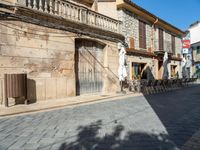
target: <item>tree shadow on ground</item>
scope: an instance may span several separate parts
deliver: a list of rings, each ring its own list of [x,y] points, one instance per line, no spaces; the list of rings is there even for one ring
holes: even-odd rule
[[[151,134],[139,132],[134,132],[128,131],[123,137],[124,130],[125,130],[124,126],[119,124],[115,126],[112,132],[112,133],[107,134],[107,133],[103,136],[99,136],[99,134],[103,125],[101,120],[98,121],[93,123],[87,126],[82,126],[78,128],[78,133],[77,138],[78,139],[73,142],[69,143],[65,142],[60,146],[59,150],[148,150],[175,150],[176,146],[170,141],[168,136],[163,134],[155,135],[156,134]]]
[[[166,92],[162,93],[146,95],[144,93],[144,95],[146,99],[161,121],[165,127],[169,135],[169,138],[179,147],[177,148],[182,148],[184,145],[192,136],[194,134],[200,129],[200,98],[200,94],[199,90],[200,86],[199,85],[195,87],[194,86],[191,90],[190,87],[186,88],[178,89],[180,90]],[[187,93],[190,92],[190,94]]]

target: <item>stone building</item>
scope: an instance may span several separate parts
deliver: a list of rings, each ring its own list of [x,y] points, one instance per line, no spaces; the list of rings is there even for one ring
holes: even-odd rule
[[[150,78],[161,79],[163,75],[163,61],[164,53],[168,51],[168,57],[169,59],[167,67],[168,67],[169,78],[174,77],[178,74],[181,78],[181,50],[182,46],[181,42],[181,38],[184,34],[184,32],[144,9],[129,0],[98,0],[98,12],[109,15],[114,18],[122,21],[123,23],[121,30],[123,35],[125,36],[125,40],[128,46],[127,51],[127,59],[129,75],[129,79],[141,79],[145,69],[148,73],[148,77],[144,78]],[[109,6],[109,13],[105,10],[106,6]]]
[[[118,54],[117,43],[125,40],[124,36],[120,34],[120,26],[121,22],[117,20],[97,12],[97,4],[95,0],[83,0],[79,1],[73,0],[1,0],[0,11],[0,98],[0,102],[3,103],[5,98],[4,89],[4,74],[26,73],[28,78],[27,89],[29,102],[41,101],[42,100],[56,99],[85,94],[100,93],[100,94],[117,91],[118,87],[118,79],[117,75],[118,63]]]

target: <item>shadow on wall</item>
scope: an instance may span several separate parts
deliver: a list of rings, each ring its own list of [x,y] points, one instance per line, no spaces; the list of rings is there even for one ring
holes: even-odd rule
[[[172,143],[170,141],[167,135],[156,135],[148,133],[136,132],[130,132],[132,131],[127,132],[125,136],[122,138],[123,133],[125,129],[123,125],[117,124],[113,129],[112,133],[106,134],[103,137],[98,135],[98,133],[101,133],[101,128],[103,128],[103,125],[101,120],[99,120],[87,126],[81,126],[77,129],[78,131],[77,139],[73,142],[69,143],[65,142],[62,143],[58,150],[142,150],[146,149],[150,150],[169,149],[174,149],[177,147]]]
[[[198,87],[192,88],[192,93],[189,98],[188,96],[188,92],[189,88],[181,89],[181,90],[165,92],[156,94],[144,95],[146,99],[161,121],[165,127],[168,133],[170,138],[178,147],[178,148],[182,148],[187,141],[191,140],[192,135],[194,135],[200,128],[200,109],[199,104],[200,106],[200,101],[199,99],[200,95],[199,90],[200,86],[196,86]]]
[[[37,99],[36,88],[36,84],[35,80],[31,79],[27,79],[27,94],[28,104],[36,103]]]

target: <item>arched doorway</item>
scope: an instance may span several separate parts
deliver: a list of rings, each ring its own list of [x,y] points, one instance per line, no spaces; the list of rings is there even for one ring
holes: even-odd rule
[[[93,40],[85,39],[76,39],[75,44],[75,64],[76,84],[76,95],[79,95],[93,93],[97,93],[102,91],[103,83],[103,58],[103,50],[105,46],[105,45]]]

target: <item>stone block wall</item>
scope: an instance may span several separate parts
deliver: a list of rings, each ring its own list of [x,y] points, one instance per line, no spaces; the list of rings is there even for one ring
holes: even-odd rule
[[[0,78],[2,78],[5,73],[11,74],[14,73],[28,73],[28,99],[46,100],[49,99],[63,98],[67,96],[75,96],[75,86],[74,63],[74,39],[71,37],[67,37],[70,33],[34,25],[20,22],[8,21],[4,21],[0,27]],[[2,86],[1,91],[2,93]]]
[[[139,17],[131,12],[130,12],[127,10],[118,10],[118,19],[122,21],[123,22],[122,29],[121,28],[122,33],[125,37],[125,40],[129,47],[130,47],[130,38],[132,38],[134,39],[134,43],[135,49],[140,49],[139,46]],[[151,25],[147,22],[146,23],[146,49],[150,51],[152,50],[152,29]]]
[[[148,51],[152,51],[152,27],[148,24],[146,24],[146,43],[147,49]]]
[[[130,38],[134,38],[135,48],[138,49],[139,47],[139,22],[137,18],[137,16],[130,12],[126,10],[118,10],[118,19],[123,22],[121,30],[122,34],[125,36],[125,40],[127,44],[129,44],[130,47]]]
[[[108,93],[112,93],[118,91],[119,91],[119,81],[118,76],[119,58],[119,53],[117,48],[117,44],[112,42],[109,42],[103,41],[107,43],[107,45],[104,50],[104,81],[103,92],[104,94]]]
[[[154,28],[154,50],[157,51],[159,50],[159,41],[158,38],[159,40],[158,36],[158,32],[159,32],[158,28]]]
[[[74,65],[75,67],[75,61],[74,57],[75,53],[75,38],[77,38],[76,34],[65,31],[57,30],[35,25],[17,21],[2,21],[2,25],[0,25],[0,103],[3,99],[3,77],[5,73],[9,74],[16,73],[27,73],[28,77],[28,99],[31,101],[37,100],[37,101],[63,98],[76,95],[76,83]],[[106,40],[95,39],[106,44],[105,60],[105,78],[104,86],[105,92],[112,92],[118,90],[118,79],[117,75],[118,63],[118,51],[116,42],[110,42]],[[88,38],[90,37],[83,36],[83,38]],[[107,69],[106,67],[107,62]]]

